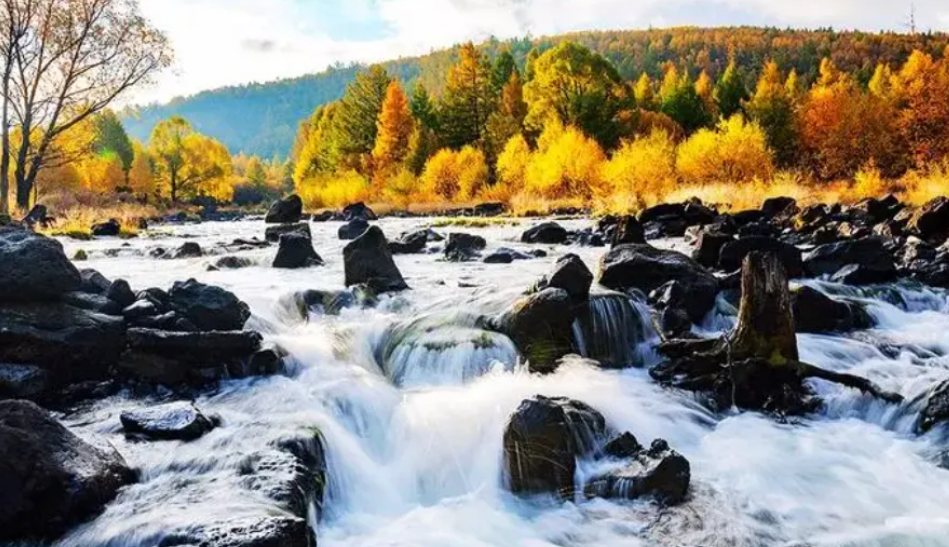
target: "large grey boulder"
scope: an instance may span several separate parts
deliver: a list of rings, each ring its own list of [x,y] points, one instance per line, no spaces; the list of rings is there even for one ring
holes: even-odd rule
[[[345,246],[343,252],[345,276],[345,283],[347,287],[355,285],[364,284],[377,293],[401,291],[409,288],[394,261],[385,236],[379,226],[371,226],[361,235]]]
[[[24,229],[0,227],[0,301],[29,301],[54,299],[65,293],[78,290],[81,283],[80,273],[65,255],[62,245],[55,240]]]

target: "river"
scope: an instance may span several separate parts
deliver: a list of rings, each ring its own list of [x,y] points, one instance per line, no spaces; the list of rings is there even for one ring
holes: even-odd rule
[[[347,309],[338,316],[313,315],[307,323],[287,313],[279,298],[295,290],[343,288],[342,242],[335,236],[338,223],[312,224],[314,246],[328,265],[304,270],[276,270],[268,267],[276,247],[241,253],[262,265],[239,270],[206,271],[212,259],[154,260],[144,252],[156,246],[172,249],[188,239],[209,250],[232,239],[264,235],[262,221],[164,226],[134,240],[63,241],[69,256],[82,247],[91,258],[79,267],[94,267],[110,278],[125,278],[137,289],[193,278],[230,289],[253,308],[250,325],[290,352],[292,375],[227,382],[196,401],[201,409],[221,415],[224,425],[194,442],[133,443],[123,436],[117,414],[142,402],[126,393],[101,400],[63,419],[81,434],[96,434],[114,444],[132,466],[142,471],[140,482],[123,490],[101,515],[59,540],[58,546],[152,547],[172,530],[276,509],[268,498],[238,487],[242,457],[284,436],[319,430],[325,442],[329,482],[324,514],[317,526],[319,545],[326,547],[756,546],[949,547],[949,472],[937,466],[947,438],[944,428],[919,437],[912,431],[920,396],[949,373],[949,298],[945,292],[909,285],[856,289],[808,281],[822,291],[865,301],[877,327],[845,336],[798,335],[803,360],[833,370],[855,372],[907,397],[903,405],[888,405],[841,386],[813,383],[828,404],[821,413],[787,423],[755,413],[710,414],[691,394],[660,388],[645,370],[654,363],[655,332],[621,333],[636,367],[603,371],[578,358],[549,376],[531,375],[517,365],[513,344],[499,334],[486,341],[469,317],[500,311],[553,265],[561,254],[574,251],[593,269],[605,248],[540,246],[549,256],[507,265],[441,263],[438,254],[399,256],[395,258],[412,290],[384,299],[374,309]],[[633,432],[644,444],[663,437],[692,463],[691,499],[681,506],[662,510],[647,502],[523,502],[504,492],[502,477],[502,433],[509,417],[523,399],[538,394],[576,398],[599,410],[617,430]],[[530,220],[486,228],[439,228],[440,232],[463,231],[487,237],[489,251],[500,246],[527,249],[516,241]],[[699,329],[709,334],[733,325],[735,310],[722,302]],[[438,324],[444,328],[416,335],[406,343],[388,335],[393,324]],[[427,223],[418,219],[387,219],[378,223],[390,238]],[[566,221],[568,230],[588,226],[590,221]],[[642,304],[633,302],[630,310],[647,313]]]

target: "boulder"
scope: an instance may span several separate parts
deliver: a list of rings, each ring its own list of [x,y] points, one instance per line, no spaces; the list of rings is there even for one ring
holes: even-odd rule
[[[865,283],[880,283],[892,281],[896,276],[896,270],[892,257],[879,238],[870,237],[861,239],[838,242],[819,246],[804,256],[805,269],[813,276],[834,275],[847,268],[842,277]]]
[[[272,264],[274,268],[285,269],[296,269],[323,265],[323,261],[313,248],[311,239],[300,234],[296,233],[289,233],[281,236],[278,250],[275,258]]]
[[[647,451],[641,448],[631,455],[625,457],[633,460],[629,465],[594,476],[585,486],[585,492],[588,497],[635,499],[643,497],[652,497],[662,505],[673,505],[683,502],[687,495],[691,477],[691,467],[687,459],[669,447],[668,442],[658,438]],[[632,449],[632,444],[627,440],[627,449]],[[638,444],[633,437],[632,443]]]
[[[240,516],[225,521],[180,531],[161,542],[161,547],[313,547],[315,543],[309,523],[304,517],[280,514],[267,516]]]
[[[67,292],[79,290],[82,280],[79,272],[66,256],[62,246],[58,241],[23,229],[0,227],[0,301],[26,301],[54,299]]]
[[[796,199],[789,197],[776,197],[766,199],[763,204],[761,209],[763,214],[769,218],[773,218],[779,216],[797,206]]]
[[[566,230],[556,222],[545,222],[529,229],[524,232],[521,237],[521,242],[533,244],[562,244],[567,240],[568,234]]]
[[[303,205],[301,198],[296,195],[291,195],[284,199],[276,201],[272,204],[265,218],[265,222],[269,224],[276,224],[295,223],[300,221],[302,217]]]
[[[674,204],[667,204],[665,203],[644,209],[640,214],[639,221],[643,224],[657,221],[671,217],[683,218],[685,214],[685,205],[680,203]]]
[[[125,376],[136,380],[173,386],[185,384],[202,384],[229,376],[241,376],[233,373],[245,370],[244,364],[260,350],[262,337],[258,332],[246,331],[177,332],[145,328],[129,328],[128,333],[128,350],[123,354],[118,366],[119,371]]]
[[[204,252],[200,245],[196,242],[186,242],[172,252],[171,257],[173,259],[197,258],[203,256]]]
[[[345,290],[307,290],[294,292],[281,296],[278,300],[278,306],[288,314],[286,317],[291,320],[300,320],[307,321],[311,314],[330,315],[339,315],[343,309],[358,307],[368,308],[374,306],[377,302],[375,294],[365,286],[357,285]]]
[[[134,481],[134,474],[115,449],[90,445],[71,432],[40,407],[25,401],[2,401],[0,405],[0,475],[3,485],[0,501],[0,540],[9,541],[30,538],[53,538],[101,510],[103,506],[114,498],[121,487]]]
[[[923,402],[923,407],[917,420],[916,427],[917,431],[921,433],[925,433],[940,425],[949,421],[949,381],[944,381],[935,386],[927,393]]]
[[[546,288],[562,289],[567,292],[574,301],[578,302],[585,301],[589,298],[590,290],[594,277],[583,261],[576,254],[567,254],[560,258],[555,265],[553,271],[547,279]]]
[[[639,244],[646,242],[645,233],[643,226],[633,215],[627,215],[618,219],[612,230],[611,244],[614,246],[618,245],[634,243]]]
[[[379,219],[372,209],[362,202],[357,202],[344,207],[342,213],[345,221],[349,221],[357,219],[368,221],[374,221]]]
[[[836,300],[808,286],[802,286],[791,292],[791,302],[796,331],[808,333],[823,333],[842,332],[870,328],[873,322],[869,314],[858,304]]]
[[[372,226],[360,236],[345,246],[343,250],[345,277],[345,286],[350,286],[364,284],[376,293],[402,291],[409,288],[394,261],[384,234],[378,226]]]
[[[678,338],[687,336],[692,330],[692,321],[687,310],[687,295],[681,283],[677,281],[670,281],[649,295],[649,302],[659,313],[659,327],[666,338]]]
[[[549,494],[568,499],[574,495],[577,459],[591,455],[606,435],[606,422],[601,414],[584,403],[564,398],[550,398],[539,395],[522,402],[510,419],[503,436],[504,470],[508,488],[515,494],[525,496]]]
[[[108,221],[101,223],[93,224],[91,228],[91,234],[96,237],[114,237],[120,235],[121,229],[121,225],[117,219],[109,219]]]
[[[714,268],[718,266],[722,247],[734,240],[733,236],[705,229],[698,234],[692,254],[692,258],[703,267]]]
[[[483,258],[483,262],[489,264],[509,264],[517,260],[528,260],[534,258],[534,256],[512,249],[504,247],[500,247]]]
[[[914,212],[907,225],[907,229],[926,240],[945,240],[949,233],[949,197],[941,196],[928,202]]]
[[[312,235],[309,223],[305,222],[299,222],[301,223],[289,224],[283,224],[268,226],[265,231],[265,240],[269,242],[278,242],[281,236],[285,234],[292,233],[302,235],[308,239],[312,239]]]
[[[425,250],[429,237],[430,229],[422,229],[402,234],[398,240],[393,241],[388,244],[390,251],[394,254],[418,254]]]
[[[103,295],[76,291],[64,294],[60,297],[60,302],[79,309],[111,316],[122,316],[122,308],[119,304]]]
[[[801,251],[794,246],[769,237],[751,236],[753,237],[745,237],[725,243],[720,250],[718,265],[719,269],[728,272],[733,272],[741,269],[743,261],[748,254],[756,251],[769,252],[778,256],[788,276],[792,278],[798,278],[804,276],[804,268]]]
[[[48,214],[48,210],[46,206],[42,204],[35,204],[22,220],[23,223],[31,227],[32,227],[38,224],[44,227],[48,226],[53,220]]]
[[[600,260],[598,283],[608,288],[620,291],[636,289],[648,294],[670,281],[679,281],[687,296],[687,312],[694,323],[699,323],[714,306],[719,287],[718,279],[692,259],[678,252],[658,249],[647,244],[630,244],[615,247]]]
[[[702,203],[699,199],[693,198],[688,201],[685,205],[683,216],[686,222],[689,226],[698,225],[705,225],[712,224],[718,216],[716,211],[710,207]]]
[[[480,251],[486,248],[487,244],[486,240],[480,236],[463,233],[450,233],[444,251],[446,259],[450,261],[464,261],[469,260],[477,256]]]
[[[122,319],[80,309],[63,303],[45,302],[37,302],[26,304],[9,304],[0,306],[0,363],[15,363],[39,366],[48,371],[56,384],[61,385],[75,381],[101,379],[106,377],[109,366],[117,362],[125,345],[125,326]]]
[[[217,270],[230,270],[247,268],[255,265],[254,261],[248,258],[238,256],[230,255],[219,258],[213,265]]]
[[[128,282],[122,279],[118,279],[113,281],[105,295],[106,297],[124,308],[135,302],[136,296],[132,290]]]
[[[128,411],[123,411],[120,415],[120,420],[125,433],[157,440],[179,440],[188,441],[196,439],[208,433],[218,425],[219,421],[216,416],[208,417],[197,408],[193,403],[179,402],[165,404]]]
[[[499,316],[489,321],[488,327],[509,337],[529,363],[529,367],[532,372],[545,373],[553,372],[557,367],[559,359],[573,351],[572,325],[577,316],[576,304],[567,291],[555,288],[546,288],[534,294],[524,297]]]
[[[201,283],[191,279],[184,282],[176,282],[168,294],[168,300],[169,306],[193,323],[198,329],[206,331],[226,331],[242,329],[251,314],[248,305],[240,300],[232,293],[222,288]]]
[[[360,218],[356,218],[339,227],[338,232],[338,239],[346,241],[353,240],[361,236],[369,229],[370,225],[367,220]]]

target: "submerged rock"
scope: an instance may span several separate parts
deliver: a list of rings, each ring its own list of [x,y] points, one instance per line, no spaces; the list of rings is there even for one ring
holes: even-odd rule
[[[25,401],[0,401],[0,475],[3,485],[0,495],[0,540],[16,540],[30,537],[53,538],[97,512],[116,495],[120,488],[134,480],[134,475],[118,452],[111,448],[94,447],[77,437],[40,407]]]
[[[0,301],[25,301],[53,299],[65,293],[78,290],[82,281],[79,272],[66,256],[61,244],[55,240],[24,229],[0,227]]]
[[[196,439],[209,432],[217,426],[219,420],[215,417],[208,417],[191,403],[181,402],[176,402],[123,412],[119,416],[125,433],[138,435],[157,440],[181,440],[188,441]]]
[[[185,242],[171,254],[171,259],[199,258],[203,256],[204,252],[200,245],[196,242]]]
[[[352,204],[345,206],[342,211],[343,216],[345,220],[350,221],[356,219],[360,219],[368,221],[374,221],[379,219],[372,209],[362,202],[357,202]]]
[[[398,240],[389,242],[388,246],[392,254],[417,254],[424,251],[429,238],[430,229],[419,229],[402,235]]]
[[[449,233],[448,240],[444,252],[446,259],[450,261],[459,262],[470,260],[478,256],[479,251],[483,250],[487,247],[487,242],[483,237],[475,235],[463,233]]]
[[[296,269],[323,265],[323,261],[313,248],[310,238],[304,236],[296,233],[288,233],[280,236],[280,242],[278,251],[273,263],[273,268],[284,269]]]
[[[365,233],[345,246],[343,250],[345,277],[345,286],[365,284],[376,293],[401,291],[409,288],[402,276],[394,261],[383,232],[378,226],[371,226]]]
[[[562,244],[567,240],[568,234],[566,230],[556,222],[545,222],[527,230],[522,234],[521,239],[522,243],[543,244]]]
[[[303,204],[301,198],[294,194],[284,199],[276,201],[272,204],[265,218],[265,222],[269,224],[276,224],[295,223],[300,221],[302,217]]]
[[[798,278],[804,276],[804,268],[801,251],[794,246],[770,237],[752,236],[726,242],[720,249],[718,268],[730,273],[740,269],[746,256],[752,252],[770,252],[778,256],[788,276],[792,278]]]
[[[601,259],[598,283],[611,289],[621,291],[637,288],[647,294],[670,281],[678,281],[687,295],[686,308],[693,323],[699,323],[714,305],[719,288],[718,279],[692,259],[678,252],[661,250],[646,244],[630,244],[616,246]]]
[[[671,449],[666,441],[657,439],[647,451],[641,448],[625,458],[633,459],[627,466],[594,476],[585,487],[585,494],[589,497],[632,499],[651,496],[663,505],[675,505],[685,500],[691,479],[691,469],[689,461],[677,452]]]
[[[230,270],[247,268],[255,265],[254,261],[245,257],[231,255],[219,258],[213,265],[216,268],[220,270]]]
[[[925,398],[923,408],[917,421],[916,428],[918,432],[925,433],[936,427],[949,421],[949,381],[945,381],[932,388]]]

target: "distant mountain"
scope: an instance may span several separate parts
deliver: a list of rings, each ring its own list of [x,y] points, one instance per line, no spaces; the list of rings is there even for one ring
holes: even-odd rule
[[[856,74],[863,81],[868,81],[879,61],[899,66],[915,48],[941,57],[949,46],[949,35],[941,33],[918,34],[839,32],[829,29],[815,31],[749,27],[705,28],[684,28],[575,33],[538,39],[492,40],[480,45],[491,57],[508,48],[522,67],[531,48],[545,50],[564,40],[575,40],[608,57],[626,79],[636,78],[643,72],[659,78],[667,62],[688,67],[694,74],[706,69],[714,78],[733,57],[741,68],[749,86],[753,85],[759,69],[767,60],[774,59],[786,70],[794,67],[806,81],[815,78],[822,57],[829,57],[842,69]],[[268,83],[229,87],[208,91],[160,105],[153,105],[123,112],[123,120],[130,135],[146,141],[156,122],[173,115],[182,115],[199,130],[220,140],[234,153],[243,152],[267,157],[288,155],[300,121],[309,116],[316,107],[341,97],[347,85],[362,66],[333,67],[318,74]],[[450,48],[419,57],[395,60],[385,64],[390,73],[410,86],[419,80],[436,95],[442,90],[444,78],[456,55],[456,48]]]

